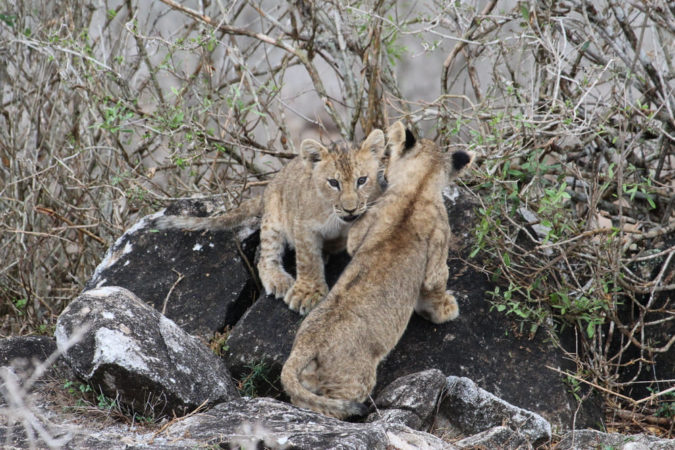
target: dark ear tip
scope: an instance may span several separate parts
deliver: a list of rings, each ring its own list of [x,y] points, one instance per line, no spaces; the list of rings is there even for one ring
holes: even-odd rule
[[[408,129],[406,127],[405,132],[405,149],[409,149],[413,147],[416,143],[416,139],[412,132]]]
[[[451,157],[452,157],[452,166],[455,171],[459,171],[469,164],[471,160],[471,156],[465,152],[460,150],[453,153]]]

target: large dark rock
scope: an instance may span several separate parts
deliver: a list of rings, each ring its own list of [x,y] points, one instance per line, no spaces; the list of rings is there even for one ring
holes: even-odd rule
[[[33,368],[40,363],[46,360],[50,355],[56,351],[56,344],[53,338],[45,336],[16,336],[0,340],[0,366],[16,365]]]
[[[70,379],[74,377],[72,370],[58,354],[56,342],[54,338],[46,336],[15,336],[0,340],[0,367],[6,367],[14,373],[22,384],[30,379],[32,383],[39,383],[48,378]]]
[[[255,394],[285,398],[279,380],[282,367],[291,350],[295,335],[300,324],[302,317],[289,309],[283,301],[263,294],[244,315],[228,336],[224,359],[233,377],[243,383],[248,382]],[[262,375],[256,377],[256,372]]]
[[[262,294],[231,331],[227,340],[227,350],[224,357],[228,367],[235,379],[249,381],[252,385],[256,395],[268,395],[285,398],[279,383],[281,369],[291,350],[295,335],[303,317],[293,311],[281,300]],[[325,265],[326,279],[329,286],[333,285],[350,259],[346,251],[336,254],[327,256]],[[290,274],[295,274],[294,259],[295,255],[293,251],[288,251],[283,259]],[[261,371],[263,376],[254,376]]]
[[[209,336],[229,325],[236,323],[258,294],[251,274],[253,258],[259,237],[248,224],[232,231],[206,232],[187,232],[179,229],[160,231],[153,228],[153,219],[161,214],[172,215],[182,214],[199,216],[204,215],[218,207],[217,201],[201,200],[183,200],[175,202],[164,212],[145,217],[121,236],[108,251],[84,289],[91,289],[104,286],[120,286],[128,289],[190,333]]]
[[[110,397],[116,398],[137,412],[153,416],[184,414],[205,403],[212,404],[238,398],[238,393],[223,362],[199,341],[186,333],[171,320],[163,316],[125,289],[118,287],[103,287],[84,292],[63,311],[58,320],[55,334],[58,346],[64,353],[64,358],[80,377]],[[66,343],[81,332],[81,336],[72,347],[66,349]]]
[[[449,256],[450,277],[447,287],[456,293],[460,308],[460,318],[444,324],[434,324],[414,314],[401,340],[378,368],[378,382],[374,391],[374,397],[386,386],[402,376],[429,369],[438,369],[445,374],[471,378],[480,386],[512,404],[539,413],[559,429],[571,428],[577,409],[577,402],[560,375],[547,367],[574,370],[572,364],[552,342],[543,328],[533,337],[521,334],[519,324],[493,309],[486,292],[494,289],[487,277],[468,266],[462,259],[468,253],[475,216],[475,205],[466,191],[452,189],[446,192],[446,203],[456,246]],[[278,377],[282,366],[290,351],[294,337],[302,317],[290,311],[282,301],[261,296],[232,330],[228,342],[227,363],[236,378],[246,377],[263,366],[267,376],[259,381],[266,386],[261,390],[269,395],[280,391]],[[586,401],[576,415],[576,427],[592,427],[601,423],[602,415],[598,405]],[[327,280],[330,286],[349,258],[341,257],[327,262]]]

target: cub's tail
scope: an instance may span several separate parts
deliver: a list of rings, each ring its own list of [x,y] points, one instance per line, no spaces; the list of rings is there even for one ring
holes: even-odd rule
[[[213,231],[218,231],[231,229],[241,224],[246,220],[262,214],[263,208],[263,196],[259,196],[242,201],[238,206],[218,216],[205,217],[185,216],[159,216],[153,222],[153,226],[161,230],[174,229],[182,229],[190,231],[206,230]]]
[[[319,395],[306,388],[300,381],[300,373],[311,364],[315,364],[316,352],[309,350],[302,352],[298,352],[294,349],[282,369],[281,376],[281,382],[292,403],[297,406],[308,408],[320,413],[341,419],[353,416],[362,416],[366,415],[368,408],[362,403],[350,400],[331,398]]]

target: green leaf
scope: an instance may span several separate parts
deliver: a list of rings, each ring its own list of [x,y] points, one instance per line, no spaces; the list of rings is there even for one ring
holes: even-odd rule
[[[593,322],[589,322],[586,329],[587,334],[589,338],[593,338],[593,337],[595,333],[595,326]]]
[[[529,22],[530,18],[530,14],[528,5],[526,4],[521,4],[521,6],[520,11],[522,16],[525,21]]]
[[[16,18],[16,16],[3,14],[0,14],[0,20],[10,27],[13,27],[14,25],[14,21]]]
[[[24,309],[27,303],[27,298],[21,298],[23,299],[18,299],[14,301],[15,306],[19,309]]]
[[[519,316],[525,319],[529,317],[529,312],[522,310],[518,309],[514,309],[514,312]]]

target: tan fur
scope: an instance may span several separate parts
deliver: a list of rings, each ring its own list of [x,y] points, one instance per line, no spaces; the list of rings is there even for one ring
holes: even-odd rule
[[[267,186],[260,202],[252,201],[241,210],[241,206],[221,216],[206,218],[178,216],[158,221],[158,228],[181,228],[193,230],[230,228],[246,217],[246,213],[258,213],[262,209],[260,255],[258,266],[259,277],[267,294],[280,298],[292,309],[304,314],[313,308],[328,292],[324,274],[323,251],[336,252],[345,248],[348,231],[354,221],[368,209],[372,201],[381,194],[382,189],[378,181],[378,173],[384,150],[384,133],[380,130],[373,130],[359,149],[326,148],[314,140],[306,140],[301,143],[301,155],[287,164]],[[282,258],[286,244],[296,250],[296,280],[283,267]],[[329,180],[333,180],[338,186],[331,186]]]
[[[398,121],[388,131],[390,153],[387,171],[389,186],[378,202],[349,230],[348,251],[354,257],[326,298],[304,320],[297,334],[292,351],[282,370],[281,381],[294,404],[340,418],[364,412],[363,402],[375,385],[377,365],[399,341],[414,310],[437,324],[458,317],[458,305],[453,295],[445,290],[448,274],[447,259],[450,233],[447,215],[442,196],[442,189],[463,167],[453,167],[452,155],[443,155],[435,144],[428,140],[419,141],[411,148],[406,148],[405,127]],[[472,155],[463,152],[460,165],[470,163]]]

